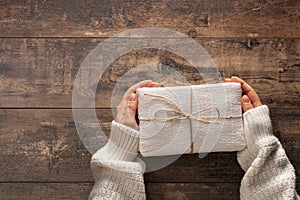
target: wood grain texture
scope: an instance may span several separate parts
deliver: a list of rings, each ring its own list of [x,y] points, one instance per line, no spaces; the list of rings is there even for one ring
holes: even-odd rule
[[[91,182],[93,181],[89,164],[91,156],[89,152],[85,149],[76,131],[72,115],[72,109],[0,109],[0,153],[0,182],[20,181],[23,182]],[[181,183],[206,182],[239,183],[243,175],[243,172],[237,162],[235,153],[213,153],[200,160],[196,154],[192,155],[185,155],[181,157],[175,162],[163,169],[145,174],[145,183],[154,182],[167,183],[172,182]],[[300,114],[298,109],[290,109],[290,113],[284,112],[284,109],[273,109],[271,112],[275,135],[278,136],[287,152],[288,156],[295,167],[298,181],[300,176],[300,145],[299,116]],[[108,136],[110,129],[110,123],[112,119],[112,115],[110,109],[98,109],[97,114],[104,131]]]
[[[1,98],[0,107],[25,108],[72,108],[72,89],[77,72],[82,62],[89,53],[103,39],[0,39],[0,62],[0,92]],[[263,102],[267,104],[272,108],[300,108],[299,92],[300,70],[300,39],[204,39],[196,40],[208,51],[223,77],[229,77],[234,74],[243,78],[257,90]],[[180,85],[187,81],[193,84],[203,83],[202,77],[190,63],[176,55],[165,51],[152,49],[153,50],[140,50],[128,53],[122,56],[110,65],[100,79],[96,96],[96,108],[109,108],[117,105],[116,100],[120,99],[124,91],[133,84],[141,80],[150,79],[166,84]],[[126,40],[120,39],[115,46],[122,48],[126,45]],[[200,68],[201,72],[205,74],[205,68]],[[112,92],[115,101],[111,102]]]
[[[148,198],[153,200],[160,199],[172,199],[176,200],[195,199],[239,199],[239,183],[224,183],[226,184],[218,183],[187,183],[175,184],[177,183],[157,184],[152,183],[147,185],[147,192],[149,193]]]
[[[298,0],[284,1],[277,0],[273,1],[263,1],[251,0],[246,2],[239,0],[217,0],[213,1],[207,0],[175,1],[171,0],[161,1],[154,0],[148,1],[136,0],[116,1],[118,0],[86,1],[40,1],[36,0],[32,1],[11,1],[5,0],[0,3],[1,10],[0,31],[0,37],[109,37],[116,33],[135,28],[152,26],[173,29],[194,37],[300,37],[299,24],[300,13],[299,12],[300,4]]]
[[[0,200],[13,200],[22,198],[22,200],[38,200],[42,199],[53,200],[61,199],[68,200],[70,199],[75,200],[79,200],[88,199],[88,197],[93,185],[92,183],[0,183],[0,194],[1,192]]]

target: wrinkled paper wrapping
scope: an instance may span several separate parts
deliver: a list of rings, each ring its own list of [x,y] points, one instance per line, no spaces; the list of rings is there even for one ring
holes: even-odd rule
[[[221,152],[228,151],[238,151],[246,148],[243,132],[241,102],[241,87],[239,83],[219,83],[216,84],[168,87],[146,88],[140,88],[137,90],[138,100],[138,114],[140,121],[140,137],[139,150],[143,156],[159,156],[180,154],[195,153]]]

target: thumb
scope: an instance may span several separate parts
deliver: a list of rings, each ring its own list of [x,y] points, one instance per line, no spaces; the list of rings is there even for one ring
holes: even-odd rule
[[[242,98],[242,108],[245,113],[247,111],[254,108],[252,104],[252,103],[247,95],[243,95]]]
[[[131,93],[129,99],[128,104],[127,108],[128,107],[129,116],[131,120],[135,121],[135,117],[137,108],[137,103],[138,103],[136,94],[135,93]]]

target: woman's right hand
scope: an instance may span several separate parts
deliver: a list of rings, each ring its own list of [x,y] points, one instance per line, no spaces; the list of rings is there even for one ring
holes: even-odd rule
[[[244,112],[257,107],[262,106],[262,103],[259,97],[253,88],[243,80],[235,76],[233,76],[229,79],[225,79],[226,82],[236,82],[241,84],[243,95],[241,99],[242,101],[242,108]]]
[[[229,79],[224,79],[228,82],[236,82],[241,84],[242,92],[243,94],[241,99],[242,103],[243,117],[244,128],[244,132],[247,148],[238,153],[238,159],[242,167],[246,171],[252,162],[247,163],[249,160],[253,161],[258,154],[259,150],[265,146],[266,138],[269,138],[271,142],[274,141],[274,137],[268,137],[273,135],[272,132],[272,126],[269,114],[269,110],[267,106],[263,106],[261,101],[254,89],[243,80],[234,76]],[[245,161],[244,158],[248,158]],[[264,141],[263,143],[259,141]],[[266,143],[269,144],[269,142]]]

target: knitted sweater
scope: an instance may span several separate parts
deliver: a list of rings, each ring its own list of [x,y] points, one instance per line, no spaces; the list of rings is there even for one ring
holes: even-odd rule
[[[264,199],[300,200],[296,193],[295,186],[295,172],[293,167],[290,163],[278,139],[272,133],[272,127],[268,107],[265,105],[252,109],[244,113],[244,131],[247,144],[247,148],[237,153],[237,159],[243,170],[246,172],[242,180],[240,190],[240,198],[243,200],[266,200]],[[143,175],[145,168],[145,163],[137,157],[139,136],[139,132],[128,127],[113,121],[110,138],[107,144],[93,155],[91,162],[91,166],[95,180],[95,184],[89,196],[89,200],[99,200],[112,199],[121,200],[146,199]]]

